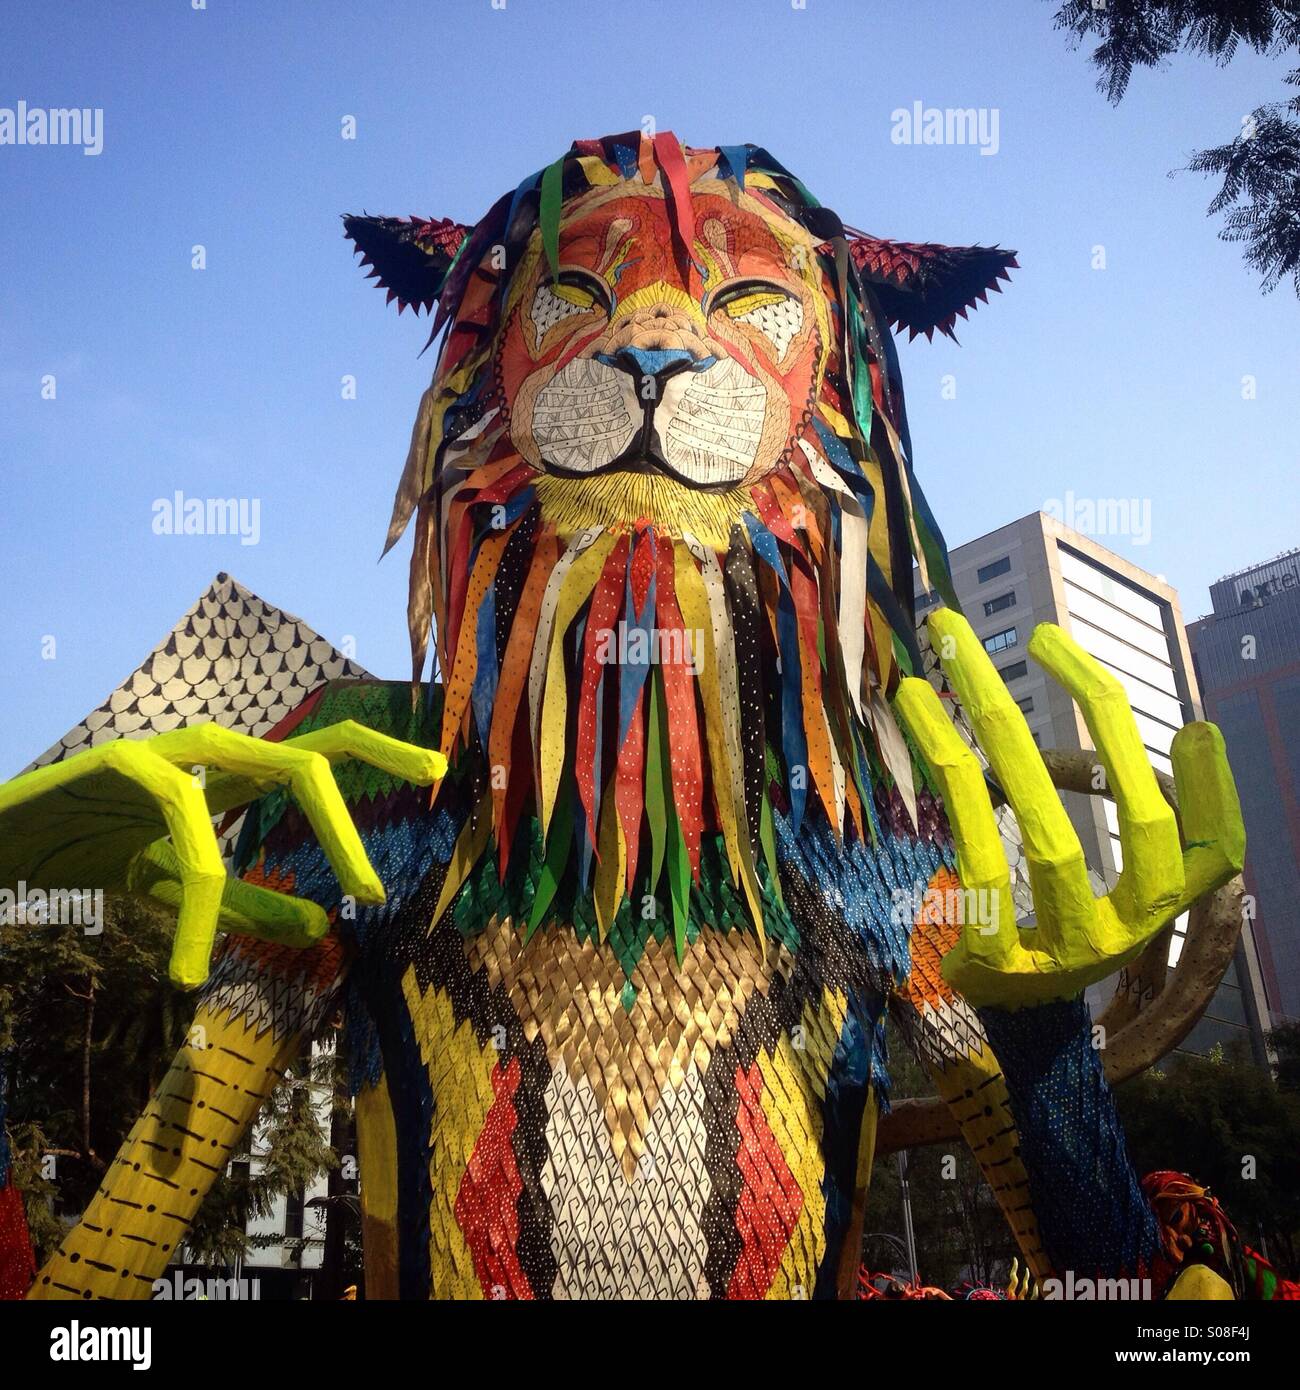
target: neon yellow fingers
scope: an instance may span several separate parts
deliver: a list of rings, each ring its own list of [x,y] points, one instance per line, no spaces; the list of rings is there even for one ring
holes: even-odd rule
[[[1180,909],[1206,893],[1215,890],[1241,871],[1245,854],[1245,831],[1237,791],[1227,759],[1223,736],[1214,724],[1194,721],[1175,733],[1170,754],[1173,765],[1186,851],[1184,855],[1185,885]]]
[[[237,933],[296,948],[310,947],[322,939],[330,929],[327,913],[315,902],[228,877],[225,881],[218,917],[218,929]],[[128,884],[131,891],[144,894],[174,909],[182,907],[184,890],[175,854],[168,841],[160,840],[135,857],[129,869]]]
[[[285,786],[293,793],[346,893],[363,903],[382,904],[385,896],[331,772],[330,761],[355,757],[416,785],[427,785],[446,774],[446,760],[439,753],[396,740],[349,720],[277,745],[211,724],[194,726],[146,740],[108,743],[0,784],[0,872],[7,878],[145,892],[177,909],[178,920],[169,972],[174,982],[189,989],[205,981],[217,926],[289,945],[307,946],[324,936],[328,919],[317,904],[228,878],[212,824],[213,813],[246,803],[272,787]]]
[[[183,765],[195,764],[250,778],[264,790],[274,785],[288,786],[308,820],[345,893],[368,905],[384,902],[384,888],[365,855],[365,851],[324,754],[251,738],[211,723],[184,728],[154,738],[149,744],[159,756]]]
[[[184,766],[200,766],[213,770],[209,802],[237,805],[272,786],[288,786],[308,821],[345,893],[368,905],[385,901],[384,888],[367,857],[359,835],[333,777],[329,761],[350,758],[361,760],[417,785],[427,785],[444,775],[448,766],[442,754],[397,740],[352,721],[343,722],[281,743],[270,743],[210,724],[181,729],[151,740],[148,746],[160,757]],[[199,962],[199,938],[187,946],[182,971],[186,983],[205,979],[215,925],[289,945],[306,946],[322,938],[329,924],[319,905],[225,877]],[[155,874],[150,891],[158,898],[175,900],[182,917],[212,910],[206,896],[192,905],[192,883],[181,874],[179,899],[165,874]],[[207,832],[216,847],[210,819],[215,806],[207,805],[204,814]],[[154,868],[160,863],[151,846]]]
[[[926,680],[907,677],[900,682],[894,705],[939,785],[953,836],[962,887],[975,893],[977,921],[968,922],[959,943],[959,950],[992,965],[1008,960],[1019,948],[1008,866],[980,764],[954,728],[937,695]]]
[[[403,742],[351,720],[344,720],[311,733],[286,739],[282,746],[320,754],[332,763],[345,758],[357,759],[418,786],[429,785],[445,776],[448,768],[447,758],[438,751]]]
[[[61,762],[38,769],[0,787],[0,811],[33,807],[36,802],[89,779],[111,786],[116,777],[122,803],[114,815],[111,801],[97,800],[89,805],[89,823],[77,826],[88,841],[102,840],[82,862],[106,869],[114,844],[127,851],[97,887],[126,887],[128,861],[136,851],[135,835],[156,838],[161,831],[171,836],[176,875],[182,890],[169,973],[173,981],[187,989],[205,980],[226,875],[203,794],[195,780],[155,753],[148,741],[123,741],[104,744]],[[56,843],[33,870],[48,875],[57,866],[77,861]],[[56,831],[70,822],[62,799],[53,808]],[[101,805],[105,830],[97,830]]]
[[[952,610],[940,609],[928,620],[932,643],[971,723],[973,732],[1015,814],[1025,846],[1041,944],[1049,948],[1057,935],[1086,931],[1095,917],[1096,907],[1081,846],[1035,744],[1023,714],[966,619]]]
[[[1116,802],[1124,863],[1121,875],[1109,898],[1120,921],[1146,936],[1169,918],[1183,892],[1185,880],[1176,816],[1160,792],[1123,687],[1116,678],[1057,627],[1045,623],[1036,629],[1029,644],[1029,653],[1072,695],[1082,712]]]
[[[1236,793],[1218,730],[1200,723],[1176,734],[1172,752],[1188,849],[1184,857],[1174,811],[1162,797],[1122,684],[1059,628],[1041,624],[1028,649],[1080,706],[1117,807],[1125,866],[1113,893],[1093,899],[1080,846],[1023,717],[971,628],[958,614],[942,609],[929,619],[932,642],[1022,828],[1034,897],[1037,929],[1016,929],[1001,846],[977,760],[960,738],[927,682],[902,681],[895,706],[940,786],[956,846],[963,889],[992,890],[1007,901],[1006,921],[995,935],[967,927],[943,961],[943,973],[973,1004],[1015,1007],[1071,996],[1135,958],[1159,929],[1188,902],[1219,886],[1239,870],[1244,854],[1244,832]]]
[[[925,680],[907,678],[900,682],[894,705],[939,785],[956,848],[963,895],[973,893],[974,908],[962,907],[964,930],[941,964],[944,978],[976,1006],[991,1004],[1014,1007],[1064,996],[1082,987],[1062,979],[1053,956],[1031,944],[1037,935],[1024,937],[1016,926],[1007,862],[980,764],[957,733],[936,694]]]
[[[101,754],[102,764],[133,780],[150,792],[164,819],[170,838],[182,892],[169,967],[169,978],[181,988],[192,988],[206,980],[226,874],[205,800],[196,780],[157,755],[148,742],[117,742],[90,751]]]

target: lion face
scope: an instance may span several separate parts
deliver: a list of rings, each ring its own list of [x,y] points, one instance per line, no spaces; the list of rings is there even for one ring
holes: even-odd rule
[[[712,182],[691,192],[694,237],[683,276],[680,236],[661,187],[627,185],[595,190],[569,207],[560,228],[558,274],[552,270],[537,238],[515,278],[496,365],[500,397],[514,447],[535,469],[558,478],[587,479],[610,474],[650,475],[693,489],[720,490],[755,484],[785,461],[812,412],[824,368],[828,313],[812,240],[770,204]]]

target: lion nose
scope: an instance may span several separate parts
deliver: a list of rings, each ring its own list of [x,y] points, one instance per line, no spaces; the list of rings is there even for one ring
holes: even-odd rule
[[[689,370],[703,370],[712,363],[713,358],[697,359],[689,350],[677,348],[670,349],[626,347],[611,355],[602,354],[600,359],[608,365],[627,372],[634,377],[638,396],[647,403],[661,399],[663,386],[668,379],[679,372]]]

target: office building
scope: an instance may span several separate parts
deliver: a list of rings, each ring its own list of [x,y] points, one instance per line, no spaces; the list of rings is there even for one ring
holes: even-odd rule
[[[1255,913],[1253,925],[1267,997],[1275,1022],[1300,1019],[1300,549],[1226,577],[1210,587],[1212,613],[1189,625],[1188,634],[1206,715],[1222,728],[1240,793],[1247,832],[1246,890]]]

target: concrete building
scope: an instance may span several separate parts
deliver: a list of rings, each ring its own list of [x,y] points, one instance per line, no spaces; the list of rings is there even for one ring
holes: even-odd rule
[[[1267,997],[1275,1022],[1300,1019],[1300,553],[1299,549],[1226,577],[1210,587],[1212,613],[1189,625],[1188,634],[1207,717],[1221,726],[1238,783],[1247,831],[1246,889],[1255,907],[1254,929]]]
[[[263,1298],[302,1299],[310,1297],[313,1273],[321,1268],[324,1251],[326,1212],[318,1203],[328,1192],[328,1176],[320,1175],[306,1191],[277,1195],[269,1212],[248,1222],[247,1232],[256,1242],[238,1271],[246,1278],[260,1280]],[[253,1135],[250,1158],[240,1161],[252,1176],[258,1176],[265,1168],[267,1149],[264,1123],[259,1123]],[[331,1096],[328,1086],[312,1085],[313,1109],[323,1137],[329,1134]]]
[[[1203,714],[1176,589],[1048,514],[1035,512],[951,551],[954,588],[965,613],[1022,710],[1039,747],[1072,750],[1092,748],[1086,725],[1072,699],[1029,658],[1025,648],[1037,623],[1052,622],[1065,629],[1124,685],[1153,767],[1171,774],[1169,751],[1175,731]],[[1211,1005],[1183,1046],[1198,1053],[1238,1038],[1247,1043],[1258,1061],[1265,1061],[1262,1030],[1269,1023],[1259,967],[1248,931]],[[1113,886],[1123,866],[1116,808],[1109,798],[1064,793],[1062,798],[1098,885]],[[1186,913],[1176,923],[1169,964],[1176,969],[1186,927]],[[1094,1009],[1108,998],[1114,987],[1107,981],[1089,992]],[[918,592],[918,618],[939,599]]]
[[[322,1174],[304,1190],[275,1195],[267,1212],[251,1217],[244,1228],[251,1242],[247,1254],[229,1267],[209,1267],[193,1263],[191,1251],[181,1244],[166,1276],[170,1281],[178,1270],[181,1277],[173,1297],[198,1297],[267,1301],[310,1300],[324,1257],[326,1241],[326,1210],[322,1204],[329,1194],[329,1176]],[[244,1179],[260,1177],[266,1170],[269,1149],[267,1121],[264,1114],[254,1126],[247,1153],[229,1162],[227,1175]],[[297,1083],[308,1087],[312,1111],[323,1139],[330,1135],[331,1088],[312,1079]],[[193,1279],[201,1280],[207,1290],[202,1295],[185,1292]],[[319,1047],[313,1044],[312,1058],[321,1056]]]

